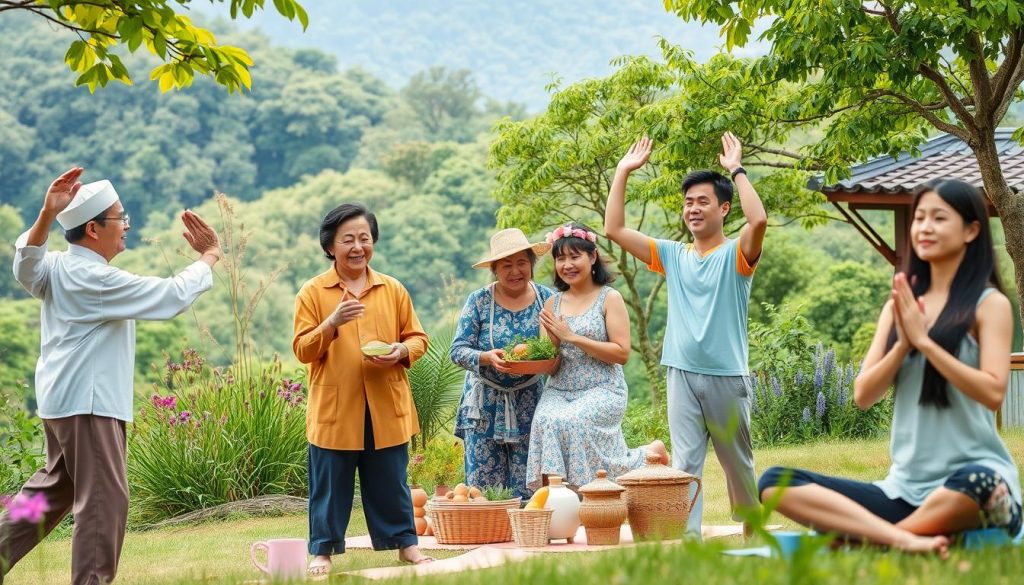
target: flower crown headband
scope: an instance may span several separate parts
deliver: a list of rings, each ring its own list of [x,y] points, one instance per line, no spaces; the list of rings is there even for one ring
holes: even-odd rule
[[[553,245],[557,239],[569,237],[573,237],[596,243],[597,235],[593,232],[580,228],[573,228],[571,224],[566,224],[565,226],[561,226],[550,232],[545,236],[546,242]]]

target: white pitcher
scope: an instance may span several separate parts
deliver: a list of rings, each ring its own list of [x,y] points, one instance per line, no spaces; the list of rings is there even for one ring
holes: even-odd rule
[[[549,532],[549,539],[565,539],[571,544],[581,524],[579,513],[580,501],[577,495],[563,484],[561,476],[549,476],[549,495],[545,507],[553,510]]]

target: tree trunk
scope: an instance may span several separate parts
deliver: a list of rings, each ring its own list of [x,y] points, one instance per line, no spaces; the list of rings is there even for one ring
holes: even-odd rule
[[[1005,236],[1007,252],[1013,264],[1018,298],[1022,312],[1024,312],[1024,198],[1010,190],[1000,165],[994,139],[994,131],[978,138],[978,143],[973,148],[982,175],[985,191],[998,212]]]

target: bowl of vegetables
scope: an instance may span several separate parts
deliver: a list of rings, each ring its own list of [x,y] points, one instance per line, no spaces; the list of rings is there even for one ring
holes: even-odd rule
[[[558,356],[558,349],[549,337],[539,337],[525,338],[517,336],[514,341],[504,348],[506,365],[512,373],[520,375],[532,375],[548,372],[554,364]]]

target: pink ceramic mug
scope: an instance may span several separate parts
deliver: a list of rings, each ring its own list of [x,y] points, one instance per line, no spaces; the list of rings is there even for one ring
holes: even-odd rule
[[[273,539],[252,544],[250,552],[251,560],[256,568],[276,579],[300,579],[305,577],[306,567],[306,540],[292,538],[290,539]],[[256,553],[261,549],[267,552],[268,564],[264,565],[257,560]]]

